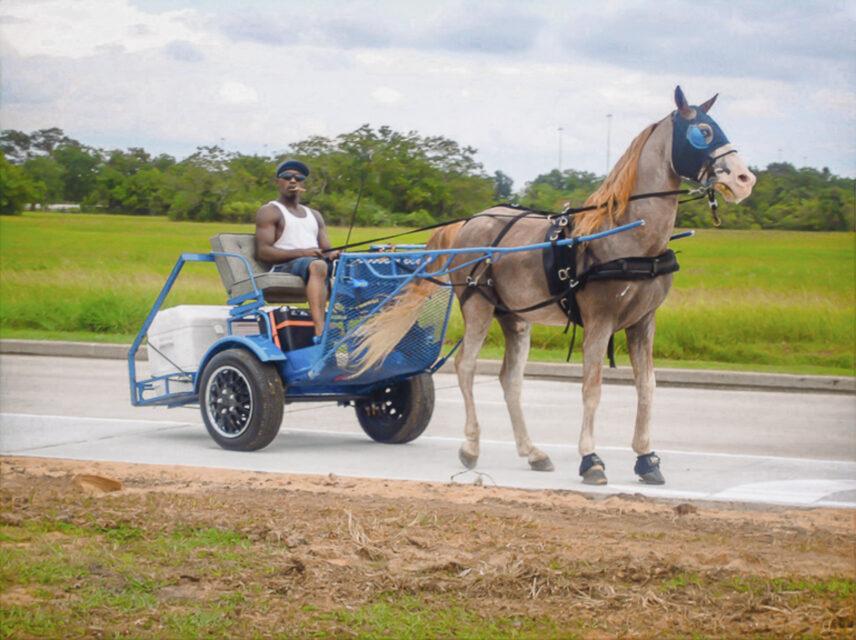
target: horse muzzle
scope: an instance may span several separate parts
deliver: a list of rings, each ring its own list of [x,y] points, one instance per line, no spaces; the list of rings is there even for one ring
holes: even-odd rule
[[[748,168],[737,152],[731,145],[727,144],[717,149],[711,155],[713,159],[708,175],[714,179],[714,189],[722,195],[726,201],[735,204],[740,202],[750,195],[756,182],[756,177]]]

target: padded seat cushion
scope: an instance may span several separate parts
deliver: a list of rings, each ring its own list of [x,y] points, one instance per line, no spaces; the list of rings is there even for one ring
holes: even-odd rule
[[[254,234],[221,233],[209,238],[214,252],[232,253],[244,256],[250,264],[257,287],[263,291],[265,303],[280,303],[303,302],[307,301],[304,282],[301,277],[291,274],[270,272],[270,266],[257,260]],[[215,260],[222,281],[228,293],[230,299],[253,292],[253,287],[245,263],[237,257],[215,256]]]

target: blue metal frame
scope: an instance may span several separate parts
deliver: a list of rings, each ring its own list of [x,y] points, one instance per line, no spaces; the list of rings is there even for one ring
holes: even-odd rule
[[[325,358],[340,348],[367,319],[377,313],[415,278],[428,277],[436,278],[485,260],[497,262],[506,254],[548,248],[554,243],[544,242],[530,245],[510,247],[472,247],[456,249],[425,250],[423,245],[404,245],[410,250],[387,252],[342,253],[336,272],[324,331],[319,344],[287,352],[278,349],[271,339],[272,329],[267,314],[261,309],[265,304],[263,292],[259,289],[248,261],[239,254],[216,252],[205,254],[185,253],[181,254],[129,350],[128,359],[131,401],[134,406],[163,405],[174,407],[198,402],[199,374],[214,355],[228,348],[243,348],[249,350],[261,361],[274,363],[286,384],[286,402],[320,398],[339,400],[365,396],[379,384],[394,383],[424,372],[434,373],[458,347],[441,359],[439,353],[449,322],[452,298],[450,291],[437,350],[430,365],[411,370],[405,365],[394,372],[380,368],[354,378],[334,375],[338,372],[324,363]],[[185,264],[189,262],[214,262],[217,256],[238,258],[244,261],[253,289],[250,293],[229,299],[228,335],[212,345],[202,359],[197,370],[137,381],[136,355],[152,323]],[[357,289],[369,283],[349,276],[347,268],[342,267],[360,260],[374,278],[399,281],[391,292],[373,306],[362,320],[348,327],[345,335],[334,341],[329,337],[333,303],[340,294],[347,295],[347,290]],[[645,224],[641,220],[605,231],[580,237],[560,240],[555,243],[561,246],[585,242],[632,229]],[[240,336],[232,335],[232,323],[251,316],[263,323],[265,330],[258,335]],[[145,393],[163,382],[165,394],[145,399]],[[452,260],[460,254],[473,257],[453,267]],[[192,390],[172,391],[169,386],[192,384]],[[427,267],[438,260],[441,266],[428,273]],[[378,265],[383,261],[385,269],[375,268],[373,261]]]

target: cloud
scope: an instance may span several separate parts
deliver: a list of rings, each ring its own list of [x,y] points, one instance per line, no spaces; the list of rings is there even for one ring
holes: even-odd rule
[[[684,0],[659,0],[655,12],[647,2],[611,3],[604,11],[599,5],[576,13],[565,22],[566,37],[562,41],[565,53],[610,63],[623,68],[678,73],[688,76],[709,75],[715,76],[776,78],[788,82],[849,71],[852,77],[856,55],[856,41],[853,37],[853,4],[821,2],[777,3],[774,8],[769,2],[732,2],[728,0],[710,0],[706,2],[688,2]]]
[[[222,84],[219,90],[219,94],[223,101],[230,104],[253,104],[258,102],[258,94],[254,89],[241,82],[233,81],[227,81]]]
[[[176,40],[166,45],[164,49],[169,57],[177,61],[192,62],[200,62],[205,61],[206,57],[198,46],[192,43],[185,41]]]
[[[488,53],[520,53],[531,49],[545,22],[541,16],[517,6],[504,4],[494,5],[456,2],[446,6],[433,20],[428,22],[425,31],[414,41],[417,45],[429,49],[441,49],[449,51],[474,51]]]
[[[327,36],[325,40],[343,48],[355,48],[359,47],[378,48],[384,48],[390,46],[395,40],[392,32],[383,25],[370,20],[361,19],[357,20],[341,18],[333,18],[325,21],[318,25],[318,30]]]
[[[236,42],[246,41],[272,45],[280,45],[284,46],[294,41],[292,31],[280,16],[276,15],[273,16],[249,12],[231,13],[215,21],[217,28],[229,39]]]
[[[393,104],[401,101],[403,96],[399,91],[385,86],[380,86],[372,91],[371,96],[378,102],[384,104]]]
[[[839,116],[851,121],[856,120],[856,93],[851,91],[827,88],[818,91],[811,97],[811,101],[819,108],[826,108],[837,112]]]
[[[280,13],[272,15],[259,12],[255,14],[246,11],[230,13],[218,22],[220,31],[233,41],[250,41],[282,47],[292,46],[296,44],[344,49],[358,48],[463,51],[494,53],[520,52],[531,49],[545,20],[534,12],[503,3],[495,5],[461,1],[426,4],[407,3],[404,11],[400,2],[322,2],[303,8],[297,17],[287,19]]]
[[[173,41],[197,41],[199,32],[190,25],[189,17],[196,13],[192,10],[176,10],[157,14],[145,13],[130,5],[127,0],[77,0],[70,2],[63,0],[4,0],[0,8],[3,12],[3,20],[0,24],[0,37],[18,55],[25,57],[41,55],[62,58],[84,58],[105,50],[139,51],[162,47]]]
[[[270,13],[261,10],[247,11],[245,7],[239,12],[234,11],[218,18],[215,22],[217,29],[230,40],[236,42],[253,42],[281,48],[303,45],[344,49],[357,48],[383,48],[393,44],[394,34],[386,25],[382,10],[374,6],[348,3],[336,6],[334,10],[324,10],[322,5],[302,8],[298,14]]]

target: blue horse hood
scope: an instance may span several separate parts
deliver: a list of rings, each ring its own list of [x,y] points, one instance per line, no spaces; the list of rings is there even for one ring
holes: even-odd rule
[[[673,112],[672,166],[680,176],[697,182],[702,168],[712,152],[729,142],[719,125],[709,116],[697,106],[693,106],[695,117],[691,119],[686,119],[677,111]]]

